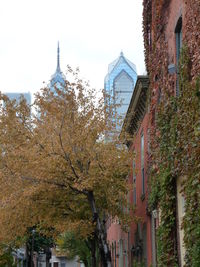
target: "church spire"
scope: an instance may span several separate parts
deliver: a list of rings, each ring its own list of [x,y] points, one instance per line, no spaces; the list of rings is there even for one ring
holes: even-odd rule
[[[60,69],[60,53],[59,42],[58,40],[57,54],[57,67],[56,71],[58,72],[62,71]]]

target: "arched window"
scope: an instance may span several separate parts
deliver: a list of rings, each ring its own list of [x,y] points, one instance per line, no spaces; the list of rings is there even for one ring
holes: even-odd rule
[[[180,54],[182,46],[182,18],[181,16],[178,20],[175,30],[176,46],[176,61],[177,71],[176,88],[176,96],[179,96],[180,91],[179,84],[179,68],[180,70],[179,66]]]

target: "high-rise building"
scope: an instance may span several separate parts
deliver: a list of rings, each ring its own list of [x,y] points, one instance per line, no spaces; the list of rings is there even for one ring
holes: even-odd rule
[[[104,85],[104,90],[108,97],[107,100],[111,104],[115,104],[118,106],[115,108],[116,114],[122,117],[122,120],[126,114],[130,101],[134,88],[137,78],[136,67],[134,63],[133,63],[124,56],[123,52],[121,52],[119,57],[111,63],[109,64],[108,69],[108,73],[105,78]]]
[[[60,52],[59,43],[58,41],[57,54],[57,67],[55,73],[51,76],[50,83],[49,88],[50,86],[51,91],[55,91],[55,87],[59,89],[61,89],[65,84],[66,77],[65,76],[62,72],[60,66]]]
[[[31,93],[29,92],[9,92],[4,94],[8,97],[9,97],[10,100],[16,100],[18,102],[22,96],[25,98],[28,105],[31,105]]]

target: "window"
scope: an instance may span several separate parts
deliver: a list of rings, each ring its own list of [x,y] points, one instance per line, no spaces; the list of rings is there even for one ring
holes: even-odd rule
[[[179,66],[180,54],[182,46],[182,17],[180,17],[177,23],[175,30],[176,46],[176,62],[177,70],[176,87],[176,96],[179,96],[180,92],[179,83]]]
[[[133,161],[133,204],[136,205],[136,176],[135,165],[135,161]]]
[[[142,195],[145,194],[145,177],[144,162],[144,135],[142,132],[141,137],[141,169],[142,185]]]
[[[186,254],[184,239],[184,230],[182,227],[183,220],[185,212],[185,198],[182,192],[183,186],[183,180],[186,179],[182,177],[178,177],[177,180],[177,201],[178,223],[178,227],[179,241],[178,239],[180,250],[179,248],[180,260],[180,266],[185,266],[185,252]]]
[[[142,167],[142,194],[145,194],[145,178],[144,167]]]
[[[67,265],[65,263],[61,263],[61,267],[65,267]]]

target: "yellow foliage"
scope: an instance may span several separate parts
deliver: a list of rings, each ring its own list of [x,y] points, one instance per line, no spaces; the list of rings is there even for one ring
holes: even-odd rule
[[[122,206],[126,201],[126,178],[128,171],[129,156],[126,148],[120,143],[116,129],[115,121],[111,112],[114,108],[105,107],[103,97],[96,101],[95,92],[85,83],[81,81],[75,72],[74,83],[66,81],[66,85],[61,89],[55,88],[54,93],[48,88],[43,89],[36,96],[32,109],[38,112],[34,116],[24,100],[19,102],[11,101],[1,94],[1,100],[5,100],[0,112],[0,234],[0,240],[8,241],[23,235],[28,227],[37,224],[43,224],[54,229],[58,233],[68,230],[79,228],[83,235],[89,235],[93,230],[94,226],[90,204],[87,197],[88,192],[93,192],[98,210],[101,215],[107,214],[120,216]],[[105,141],[105,133],[112,133],[112,141]]]

